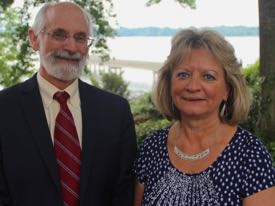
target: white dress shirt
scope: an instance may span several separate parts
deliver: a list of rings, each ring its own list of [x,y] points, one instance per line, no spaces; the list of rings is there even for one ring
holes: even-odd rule
[[[37,74],[37,79],[42,100],[47,120],[51,135],[52,140],[54,143],[54,131],[56,118],[58,113],[60,109],[60,105],[57,101],[53,99],[53,95],[58,91],[61,91],[41,76],[39,72]],[[67,104],[72,114],[76,127],[79,140],[80,144],[81,147],[82,145],[82,121],[81,106],[79,94],[78,84],[78,80],[76,79],[73,83],[63,90],[62,91],[66,91],[70,96],[70,97],[67,102]]]

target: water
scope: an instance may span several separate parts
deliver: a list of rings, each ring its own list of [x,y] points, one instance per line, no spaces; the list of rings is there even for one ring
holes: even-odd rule
[[[117,37],[112,39],[108,39],[108,44],[111,50],[111,56],[117,59],[130,60],[148,61],[155,62],[164,62],[170,50],[170,45],[171,37],[142,37]],[[227,40],[232,44],[235,49],[236,56],[242,63],[244,67],[248,65],[253,64],[259,57],[259,37],[226,37]],[[129,89],[132,91],[148,91],[152,88],[153,80],[153,73],[150,71],[136,69],[130,68],[123,68],[124,73],[123,76],[124,79],[129,82]]]

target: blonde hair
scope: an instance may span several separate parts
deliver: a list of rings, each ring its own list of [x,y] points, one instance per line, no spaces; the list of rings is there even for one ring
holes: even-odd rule
[[[158,80],[153,98],[157,107],[166,118],[170,120],[180,120],[180,111],[174,106],[171,95],[171,83],[172,73],[175,67],[180,64],[183,58],[190,54],[192,49],[204,49],[211,53],[221,64],[224,70],[226,83],[229,90],[228,98],[226,104],[226,116],[219,116],[223,122],[233,125],[237,124],[246,119],[250,108],[250,93],[243,76],[241,72],[241,65],[235,56],[234,48],[231,45],[225,38],[213,30],[207,29],[199,30],[195,28],[190,28],[179,31],[172,39],[170,53],[160,70]]]

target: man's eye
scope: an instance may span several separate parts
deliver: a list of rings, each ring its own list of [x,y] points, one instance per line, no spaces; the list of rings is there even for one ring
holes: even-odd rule
[[[216,80],[216,77],[214,75],[208,74],[204,74],[203,77],[205,80],[211,81]]]
[[[62,39],[62,40],[67,38],[67,34],[62,32],[53,32],[52,36],[57,39]]]
[[[181,79],[187,79],[190,75],[190,73],[186,72],[178,72],[176,76],[180,78]]]
[[[78,34],[80,35],[74,35],[75,40],[79,42],[83,42],[87,40],[87,39],[86,35]]]

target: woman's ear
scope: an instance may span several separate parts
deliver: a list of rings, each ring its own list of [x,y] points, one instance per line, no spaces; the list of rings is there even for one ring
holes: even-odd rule
[[[28,33],[29,39],[31,43],[32,48],[34,51],[38,51],[39,49],[39,43],[38,36],[34,33],[33,29],[29,29]]]

